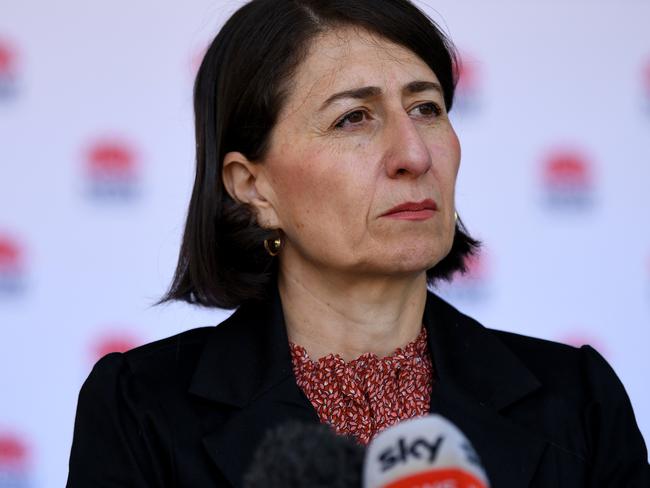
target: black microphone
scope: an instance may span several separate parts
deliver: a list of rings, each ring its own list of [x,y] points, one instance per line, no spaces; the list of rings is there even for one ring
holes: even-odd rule
[[[338,435],[326,424],[308,424],[296,422],[288,422],[268,431],[256,451],[250,466],[244,477],[244,488],[359,488],[361,484],[361,476],[365,449],[351,437]]]

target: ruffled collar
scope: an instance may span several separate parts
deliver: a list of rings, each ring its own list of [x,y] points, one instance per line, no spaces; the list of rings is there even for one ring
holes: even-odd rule
[[[381,358],[372,353],[366,353],[348,363],[337,354],[330,354],[313,362],[302,346],[290,343],[290,348],[294,373],[297,382],[316,410],[321,421],[332,425],[338,433],[353,435],[364,445],[378,432],[400,420],[428,413],[432,386],[432,363],[428,349],[426,328],[422,328],[417,338],[403,347],[396,349],[391,355]]]

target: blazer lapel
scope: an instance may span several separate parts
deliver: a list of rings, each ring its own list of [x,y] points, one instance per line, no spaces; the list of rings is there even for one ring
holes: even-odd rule
[[[306,399],[302,399],[293,377],[287,377],[268,391],[263,397],[254,400],[251,404],[236,412],[222,425],[217,429],[207,434],[203,439],[203,444],[212,460],[226,476],[234,487],[238,487],[243,485],[243,477],[247,471],[253,459],[255,451],[269,429],[290,421],[299,421],[307,423],[318,423],[318,416]]]
[[[253,457],[255,450],[269,429],[291,420],[315,423],[319,421],[317,413],[295,382],[280,299],[276,291],[268,302],[244,305],[227,320],[216,327],[206,345],[194,374],[189,391],[194,395],[225,406],[226,418],[215,426],[206,427],[203,444],[210,458],[235,488],[241,486],[243,477]]]
[[[425,310],[424,323],[428,330],[429,344],[434,365],[434,386],[430,409],[432,413],[439,413],[453,422],[464,432],[477,451],[486,470],[492,486],[522,487],[529,486],[546,445],[545,440],[517,425],[500,413],[520,400],[538,390],[541,386],[538,380],[500,340],[477,322],[464,315],[433,294],[429,294]]]

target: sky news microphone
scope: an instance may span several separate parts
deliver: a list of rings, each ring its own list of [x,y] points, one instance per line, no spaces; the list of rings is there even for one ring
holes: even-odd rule
[[[350,437],[337,435],[329,426],[322,424],[308,424],[292,422],[275,427],[267,433],[255,452],[253,460],[244,478],[244,488],[360,488],[365,449]]]
[[[368,445],[363,474],[363,488],[489,488],[489,481],[477,454],[469,441],[459,429],[448,420],[438,414],[407,420],[399,423],[379,433]]]

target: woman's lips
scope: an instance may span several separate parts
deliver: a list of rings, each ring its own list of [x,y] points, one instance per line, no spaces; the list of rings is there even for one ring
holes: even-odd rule
[[[435,202],[429,198],[420,202],[406,202],[391,209],[382,215],[382,217],[386,217],[404,220],[425,220],[431,218],[437,210],[437,206]]]

